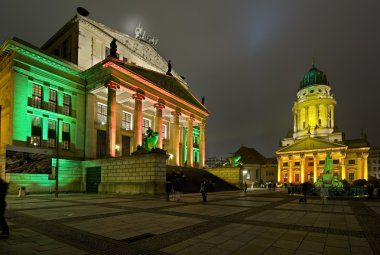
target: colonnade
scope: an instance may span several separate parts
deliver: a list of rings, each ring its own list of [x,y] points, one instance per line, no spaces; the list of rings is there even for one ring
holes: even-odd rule
[[[107,105],[107,153],[109,157],[116,157],[116,90],[119,88],[117,84],[113,82],[108,82],[107,87],[108,92]],[[135,150],[138,145],[142,145],[143,133],[142,129],[143,121],[143,110],[142,103],[146,96],[142,93],[137,92],[131,96],[134,100],[133,127],[134,136],[133,137],[133,149]],[[179,108],[171,112],[173,117],[172,136],[170,139],[171,144],[170,144],[174,159],[174,164],[178,166],[180,165],[180,117],[182,114]],[[163,100],[159,100],[154,105],[156,112],[156,124],[158,135],[157,147],[162,149],[163,143],[163,132],[162,128],[163,124],[163,109],[165,109],[165,103]],[[187,117],[187,129],[188,127],[187,138],[188,143],[187,150],[187,166],[192,167],[194,166],[193,152],[193,129],[195,118],[193,114]],[[205,166],[205,122],[201,121],[199,124],[200,131],[199,158],[199,167],[202,168]]]
[[[301,118],[301,113],[302,109],[296,109],[294,110],[293,114],[294,122],[293,120],[294,125],[293,128],[294,132],[301,130],[307,129],[308,127],[313,128],[317,125],[322,128],[334,128],[334,104],[316,104],[312,106],[315,108],[315,116],[310,116],[310,114],[309,114],[311,106],[306,106],[303,108],[304,110],[304,119]],[[327,116],[325,120],[321,119],[321,106],[323,106],[324,111],[323,116]],[[312,123],[311,119],[315,119],[314,123]],[[321,123],[319,123],[319,120],[321,120]]]
[[[324,164],[319,164],[319,161],[325,161],[327,156],[327,151],[322,153],[298,153],[278,156],[277,160],[278,162],[278,174],[277,176],[278,182],[297,183],[302,183],[308,181],[308,172],[305,171],[306,167],[306,163],[313,162],[312,174],[313,178],[313,182],[316,182],[319,175],[318,173],[323,172]],[[350,180],[349,173],[354,174],[353,179],[368,179],[368,152],[337,152],[332,154],[333,162],[334,162],[332,171],[338,174],[339,179],[343,180],[344,179]]]

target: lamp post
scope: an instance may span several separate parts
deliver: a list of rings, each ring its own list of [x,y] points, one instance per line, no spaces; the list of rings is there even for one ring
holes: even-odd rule
[[[62,121],[62,118],[58,118],[57,121],[57,127],[56,144],[56,160],[55,177],[56,180],[55,185],[55,197],[58,197],[58,193],[59,193],[58,189],[59,181],[58,179],[59,175],[59,138],[60,130],[59,132],[60,125],[60,121]]]

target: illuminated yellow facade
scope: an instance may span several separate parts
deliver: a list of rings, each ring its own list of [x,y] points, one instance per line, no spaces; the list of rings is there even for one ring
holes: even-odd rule
[[[368,167],[367,162],[369,146],[363,133],[360,139],[350,140],[346,140],[343,133],[338,131],[334,123],[336,101],[331,92],[331,88],[325,74],[313,65],[310,69],[301,82],[296,101],[293,107],[293,134],[281,140],[280,148],[276,151],[278,163],[278,182],[285,183],[302,183],[306,181],[312,182],[316,182],[318,176],[322,173],[327,153],[330,152],[333,160],[333,174],[343,181],[345,179],[350,182],[357,179],[368,179]]]

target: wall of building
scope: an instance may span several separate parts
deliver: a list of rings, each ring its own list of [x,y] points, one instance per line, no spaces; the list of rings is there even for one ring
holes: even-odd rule
[[[238,167],[222,167],[220,168],[212,168],[206,169],[207,171],[216,176],[233,185],[239,188],[242,188],[243,180],[242,176],[242,172],[240,168]]]
[[[10,183],[9,194],[17,194],[20,187],[26,187],[26,191],[32,193],[46,193],[55,191],[55,183],[54,175],[44,174],[37,174],[15,173],[10,174],[6,174],[6,181]],[[59,159],[59,192],[79,192],[84,191],[82,180],[83,175],[82,172],[82,162],[78,161]],[[55,159],[52,159],[53,165],[55,167]]]
[[[161,194],[165,192],[166,174],[166,162],[167,156],[164,154],[149,153],[151,154],[147,154],[132,156],[128,156],[116,158],[102,159],[87,161],[83,162],[83,168],[84,170],[89,167],[101,167],[101,182],[99,186],[99,193],[106,193],[137,194]]]

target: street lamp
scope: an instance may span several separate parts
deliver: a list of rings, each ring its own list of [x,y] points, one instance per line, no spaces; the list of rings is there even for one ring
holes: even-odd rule
[[[57,121],[57,127],[56,144],[56,159],[55,176],[56,181],[55,184],[55,197],[58,197],[58,193],[59,193],[58,189],[59,179],[58,181],[59,160],[59,137],[60,131],[59,133],[60,121],[64,120],[62,118],[58,118]]]

